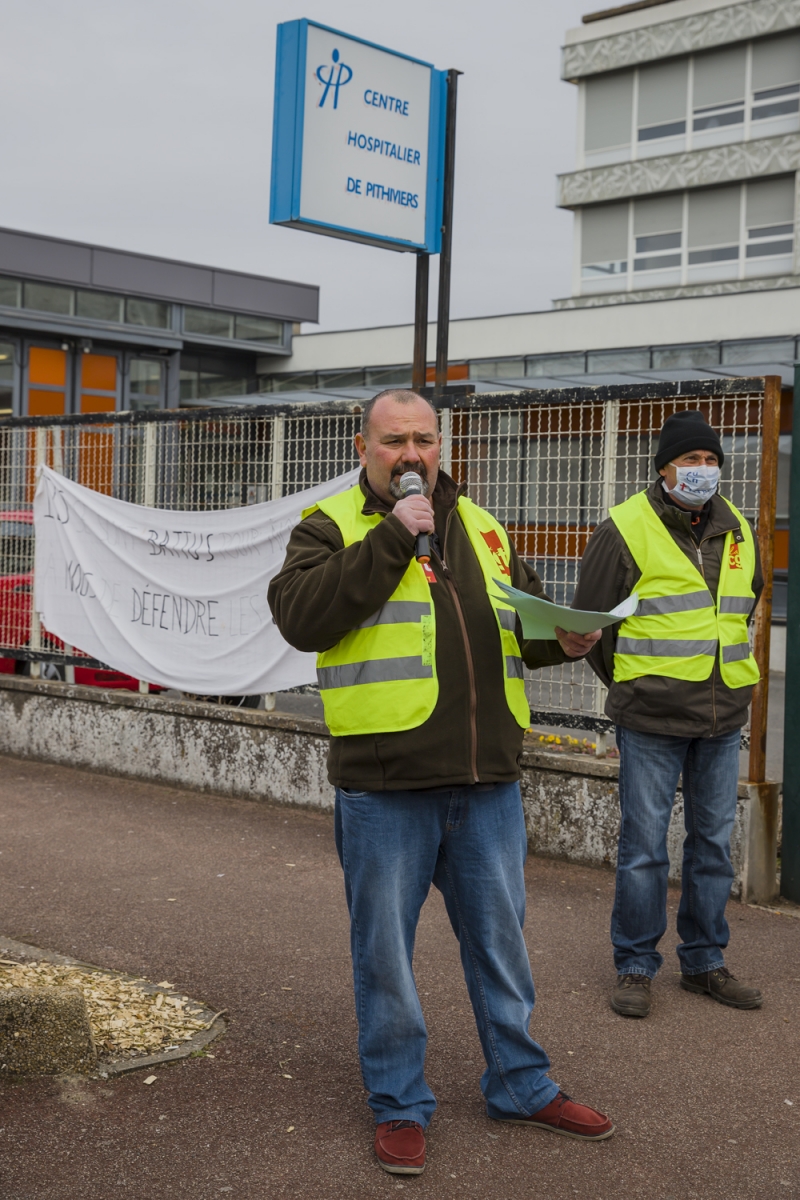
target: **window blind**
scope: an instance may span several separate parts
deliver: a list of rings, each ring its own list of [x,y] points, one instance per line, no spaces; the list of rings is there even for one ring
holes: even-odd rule
[[[753,43],[752,84],[754,92],[793,83],[800,82],[800,32],[789,35],[784,34],[777,37],[758,40]]]
[[[689,193],[688,247],[721,245],[734,243],[738,245],[740,233],[740,188],[736,186],[715,188]]]
[[[621,261],[627,259],[628,249],[628,203],[620,203],[587,208],[582,212],[581,255],[582,265]]]
[[[688,60],[682,59],[640,68],[639,76],[639,90],[638,123],[639,127],[675,120],[685,120],[687,104]]]
[[[694,63],[693,105],[695,110],[745,98],[745,81],[746,49],[744,45],[728,48],[697,56]]]
[[[589,152],[615,146],[630,145],[631,136],[633,84],[633,71],[591,78],[586,83],[585,150]]]

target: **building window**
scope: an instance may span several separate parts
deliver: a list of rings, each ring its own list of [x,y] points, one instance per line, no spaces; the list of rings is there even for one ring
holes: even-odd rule
[[[264,376],[259,379],[259,391],[264,393],[271,392],[288,392],[312,390],[317,387],[317,372],[308,372],[307,373],[285,374],[278,374],[271,376]]]
[[[795,176],[694,190],[680,195],[647,198],[633,202],[633,238],[632,271],[627,276],[628,264],[622,256],[627,224],[628,204],[604,205],[582,211],[581,294],[620,290],[665,287],[793,273],[795,233],[794,226]]]
[[[29,309],[61,315],[72,315],[74,311],[74,293],[72,289],[56,285],[25,281],[23,292],[23,306]]]
[[[642,68],[639,72],[638,137],[640,153],[655,154],[671,153],[675,147],[669,144],[664,145],[665,140],[685,139],[687,98],[688,59],[665,62]],[[655,147],[641,146],[653,142],[659,142]]]
[[[748,276],[789,272],[793,270],[794,233],[795,180],[790,178],[758,181],[747,185],[746,220],[747,225],[746,272]]]
[[[262,342],[273,345],[282,345],[284,327],[282,321],[261,317],[237,314],[235,318],[235,339],[242,341]]]
[[[691,148],[699,149],[743,139],[749,119],[748,138],[770,137],[800,129],[800,32],[790,32],[704,52],[680,59],[670,59],[631,70],[592,77],[584,83],[585,114],[583,135],[584,165],[591,166],[620,161],[631,157],[631,127],[635,129],[636,157],[676,153],[687,147],[687,131],[691,129]]]
[[[169,328],[170,305],[166,303],[129,297],[125,300],[125,322],[132,325],[156,328]]]
[[[170,307],[168,303],[129,297],[85,289],[75,289],[32,281],[23,281],[0,277],[0,306],[29,309],[48,313],[116,324],[123,323],[161,329],[169,327]]]
[[[587,372],[592,373],[612,373],[650,370],[650,348],[641,348],[590,352],[587,356]]]
[[[652,365],[653,369],[718,367],[720,359],[720,348],[718,343],[654,347],[652,351]]]
[[[242,314],[234,314],[212,309],[204,309],[187,307],[184,310],[183,327],[184,333],[219,339],[249,341],[278,345],[283,343],[283,323],[272,319]]]
[[[163,395],[164,364],[160,361],[151,359],[131,359],[129,365],[129,408],[133,411],[146,411],[159,409],[162,405]]]
[[[693,62],[693,148],[700,148],[732,140],[732,136],[741,136],[733,127],[744,125],[745,108],[747,45],[739,45],[697,56]]]
[[[526,360],[526,375],[534,377],[555,377],[585,373],[586,368],[585,357],[584,353],[537,356]]]
[[[15,365],[14,344],[6,342],[0,342],[0,416],[11,416],[13,409],[13,405],[15,374]]]
[[[183,329],[185,333],[190,333],[202,336],[224,339],[232,339],[234,335],[234,314],[208,309],[185,307],[183,318]]]
[[[0,279],[0,306],[18,308],[21,304],[21,285],[20,281],[4,277]]]
[[[735,186],[709,189],[690,193],[688,200],[688,283],[700,280],[735,279],[739,276],[741,188]]]
[[[98,320],[119,323],[123,322],[123,312],[124,302],[121,296],[99,292],[78,290],[76,294],[76,303],[75,312],[77,316],[92,320]]]
[[[800,109],[800,34],[795,33],[753,42],[752,55],[752,78],[753,98],[751,114],[753,124],[752,137],[765,137],[798,129]]]
[[[637,281],[636,286],[665,286],[680,282],[682,256],[681,251],[683,235],[683,201],[681,196],[651,197],[634,204],[634,256],[633,267],[635,275],[648,276]]]
[[[483,360],[470,363],[469,374],[470,379],[481,379],[485,378],[494,379],[517,379],[525,376],[525,359],[501,359],[499,360]]]
[[[411,388],[412,369],[410,364],[391,368],[366,369],[364,382],[367,387],[385,388],[393,386],[403,386]]]
[[[587,161],[594,166],[606,161],[614,161],[624,156],[619,152],[630,148],[631,140],[634,72],[628,71],[587,79],[585,98],[586,107],[584,148]]]
[[[602,205],[583,210],[581,224],[581,271],[584,291],[606,291],[623,289],[627,286],[629,205],[625,203]]]
[[[180,402],[202,399],[242,395],[255,391],[256,384],[255,373],[249,374],[241,358],[230,359],[220,356],[182,354],[180,370]]]

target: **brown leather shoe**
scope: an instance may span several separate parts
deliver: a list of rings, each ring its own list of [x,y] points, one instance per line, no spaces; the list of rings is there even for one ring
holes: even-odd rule
[[[610,1118],[598,1111],[575,1102],[567,1095],[560,1091],[550,1103],[533,1115],[526,1118],[501,1118],[507,1123],[516,1123],[546,1130],[560,1135],[582,1140],[600,1141],[613,1135],[615,1128]]]
[[[709,995],[719,1003],[741,1009],[753,1009],[761,1007],[763,1003],[763,997],[758,989],[745,985],[735,978],[727,968],[723,967],[708,972],[692,975],[681,975],[681,987],[687,991]]]
[[[617,983],[612,994],[611,1005],[614,1011],[623,1016],[644,1018],[649,1014],[651,1006],[651,981],[648,976],[641,974],[624,974],[618,976]]]
[[[382,1168],[389,1173],[407,1175],[418,1175],[423,1172],[425,1165],[425,1141],[423,1129],[419,1123],[408,1120],[396,1120],[379,1123],[376,1127],[374,1146],[377,1158]]]

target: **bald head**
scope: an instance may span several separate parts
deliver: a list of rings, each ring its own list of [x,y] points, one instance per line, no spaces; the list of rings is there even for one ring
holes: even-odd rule
[[[362,412],[361,425],[361,433],[366,438],[372,413],[377,404],[385,400],[390,400],[398,404],[408,404],[420,401],[429,406],[435,418],[436,411],[431,402],[410,389],[398,389],[387,389],[377,394],[367,401]]]
[[[372,489],[389,504],[401,498],[398,479],[407,471],[414,471],[422,477],[424,494],[433,492],[438,474],[439,456],[441,440],[436,412],[431,403],[411,390],[391,389],[377,395],[365,407],[361,431],[355,435],[356,448]]]

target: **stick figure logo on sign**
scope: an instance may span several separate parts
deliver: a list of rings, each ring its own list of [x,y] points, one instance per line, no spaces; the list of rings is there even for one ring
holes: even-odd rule
[[[331,66],[324,64],[319,66],[316,71],[316,77],[324,88],[319,104],[319,108],[323,108],[329,93],[333,87],[333,108],[338,109],[339,89],[351,81],[353,74],[352,68],[340,60],[340,53],[338,49],[334,48],[331,56],[333,61]],[[328,71],[327,79],[323,77],[326,70]]]

